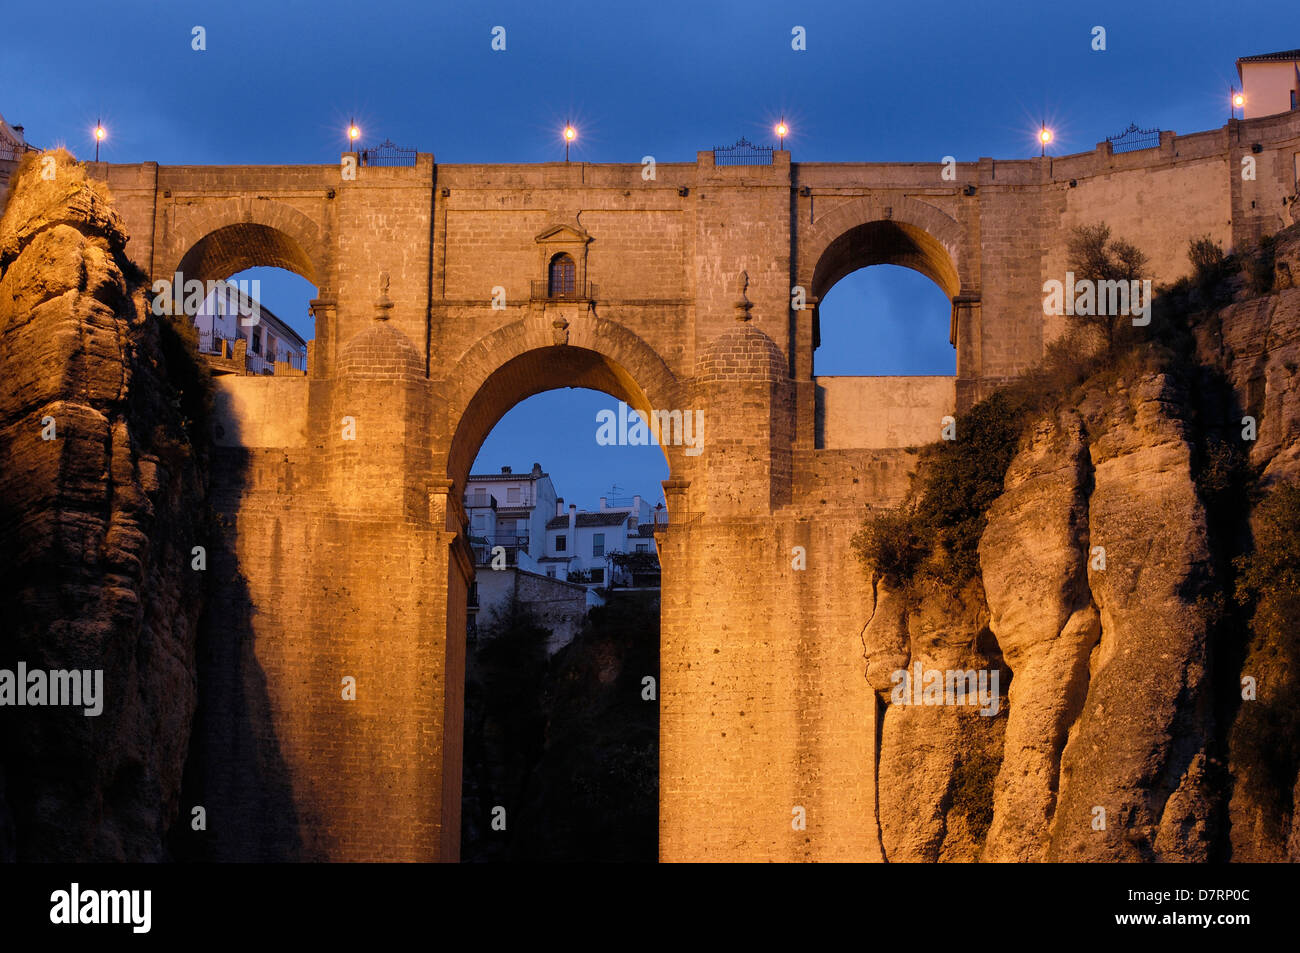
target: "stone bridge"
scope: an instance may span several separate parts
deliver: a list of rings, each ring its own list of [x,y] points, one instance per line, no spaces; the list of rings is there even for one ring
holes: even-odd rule
[[[717,166],[709,151],[692,163],[659,163],[649,179],[640,164],[443,165],[420,153],[413,167],[361,167],[347,180],[340,165],[263,167],[99,165],[131,230],[130,255],[152,278],[222,279],[254,265],[288,268],[318,288],[307,377],[221,377],[214,434],[214,497],[225,527],[208,560],[215,592],[204,635],[196,788],[206,806],[216,859],[458,859],[467,589],[474,574],[461,498],[470,466],[491,427],[522,398],[559,386],[593,387],[640,409],[704,410],[704,453],[667,446],[669,526],[661,532],[660,857],[665,860],[854,860],[880,858],[875,806],[876,702],[864,679],[860,635],[874,602],[848,544],[866,506],[901,499],[918,445],[938,438],[941,420],[1033,364],[1061,325],[1042,316],[1042,282],[1064,276],[1068,228],[1101,220],[1149,254],[1157,283],[1185,273],[1188,238],[1208,234],[1230,248],[1284,225],[1300,152],[1300,114],[1285,114],[1182,137],[1166,132],[1156,149],[1002,161],[866,164],[794,163],[780,150],[769,165]],[[817,302],[849,271],[884,262],[923,272],[951,299],[955,378],[814,378]],[[560,296],[547,280],[557,255],[571,258],[572,291]],[[806,809],[807,830],[792,829],[793,807]],[[342,699],[343,678],[356,679],[356,700]],[[1255,178],[1242,180],[1243,158],[1255,159]]]

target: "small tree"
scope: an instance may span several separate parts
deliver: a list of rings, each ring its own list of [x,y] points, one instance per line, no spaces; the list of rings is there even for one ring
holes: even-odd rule
[[[1077,278],[1094,282],[1109,281],[1136,281],[1147,273],[1149,260],[1137,247],[1126,241],[1118,239],[1112,240],[1110,227],[1104,223],[1077,226],[1073,229],[1068,245],[1069,266]],[[1105,337],[1107,354],[1114,354],[1120,316],[1095,313],[1091,315],[1076,315],[1074,319],[1081,324],[1098,328]],[[1098,306],[1094,312],[1102,310]]]

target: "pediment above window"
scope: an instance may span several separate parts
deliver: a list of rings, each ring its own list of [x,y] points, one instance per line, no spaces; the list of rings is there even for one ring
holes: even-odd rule
[[[593,240],[587,232],[579,227],[566,224],[558,224],[547,228],[536,236],[535,241],[544,244],[586,244]]]

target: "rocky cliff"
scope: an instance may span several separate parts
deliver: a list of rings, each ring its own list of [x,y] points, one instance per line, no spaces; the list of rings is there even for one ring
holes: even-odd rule
[[[17,175],[0,223],[0,669],[102,670],[102,713],[88,717],[81,707],[14,707],[5,709],[0,746],[0,858],[13,860],[152,860],[164,857],[164,835],[179,812],[178,794],[195,701],[194,638],[202,601],[202,571],[195,570],[193,547],[204,543],[204,456],[191,443],[205,409],[205,377],[174,327],[148,313],[145,280],[125,257],[126,234],[104,185],[87,180],[84,169],[62,151],[49,164],[29,155]]]
[[[867,677],[884,706],[878,767],[880,826],[889,860],[1109,861],[1300,860],[1292,806],[1296,784],[1296,646],[1285,625],[1268,628],[1251,619],[1252,601],[1295,605],[1300,578],[1288,552],[1265,576],[1264,594],[1235,600],[1240,575],[1257,557],[1249,511],[1300,471],[1299,292],[1288,279],[1300,264],[1300,228],[1278,236],[1273,293],[1261,295],[1227,281],[1220,289],[1196,289],[1188,281],[1166,293],[1157,316],[1167,327],[1029,417],[996,496],[983,512],[976,571],[962,589],[940,574],[890,572],[878,558],[875,609],[863,632]],[[899,704],[892,673],[920,664],[922,670],[998,670],[1004,703],[994,717],[954,704]],[[946,465],[937,453],[921,469]]]

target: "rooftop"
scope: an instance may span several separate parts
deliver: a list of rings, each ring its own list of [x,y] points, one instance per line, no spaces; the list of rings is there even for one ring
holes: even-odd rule
[[[576,527],[581,528],[603,526],[615,526],[625,523],[629,517],[628,513],[621,511],[593,513],[576,513]],[[548,530],[568,527],[568,515],[552,517],[545,526]]]
[[[1300,48],[1291,50],[1265,54],[1261,54],[1243,57],[1238,58],[1237,63],[1252,62],[1300,60]]]

